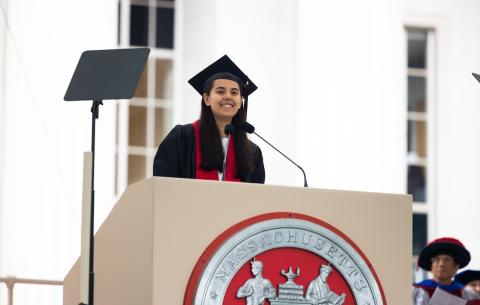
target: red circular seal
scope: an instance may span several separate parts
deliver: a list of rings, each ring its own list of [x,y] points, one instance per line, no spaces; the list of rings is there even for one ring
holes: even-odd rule
[[[216,238],[206,249],[197,262],[190,277],[185,294],[184,305],[257,305],[261,304],[282,305],[311,304],[342,305],[387,304],[379,279],[367,258],[351,239],[330,224],[316,218],[301,214],[284,212],[259,215],[245,220],[229,228]]]

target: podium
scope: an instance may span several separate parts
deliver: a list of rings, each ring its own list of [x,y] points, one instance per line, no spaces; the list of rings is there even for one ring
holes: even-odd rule
[[[129,186],[98,231],[95,237],[95,302],[99,305],[148,305],[183,304],[190,277],[202,254],[217,237],[233,226],[249,218],[268,213],[297,213],[318,219],[336,228],[349,238],[364,254],[379,280],[384,296],[384,304],[409,304],[411,300],[412,207],[410,195],[404,195],[331,190],[195,180],[153,177]],[[64,282],[64,305],[77,305],[80,296],[79,285],[79,262],[77,261],[66,276]]]

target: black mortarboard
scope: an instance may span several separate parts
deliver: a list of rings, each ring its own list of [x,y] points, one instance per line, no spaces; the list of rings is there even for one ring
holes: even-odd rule
[[[459,282],[464,285],[466,285],[473,281],[478,280],[480,280],[480,270],[466,270],[460,273],[455,276],[455,281]]]
[[[230,79],[236,81],[239,85],[245,100],[245,110],[247,110],[248,104],[248,96],[255,91],[257,87],[239,67],[226,55],[225,55],[207,67],[189,80],[188,83],[193,86],[196,91],[202,96],[205,91],[205,86],[207,82],[217,79]]]

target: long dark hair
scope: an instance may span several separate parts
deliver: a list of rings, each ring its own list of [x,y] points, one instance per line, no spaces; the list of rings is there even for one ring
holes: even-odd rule
[[[200,142],[201,158],[200,167],[205,170],[210,170],[214,169],[222,171],[223,167],[224,154],[220,136],[213,113],[210,107],[206,106],[202,98],[201,104],[200,125]],[[236,178],[244,179],[248,173],[253,171],[252,161],[250,157],[250,145],[245,132],[241,128],[242,123],[246,121],[246,112],[242,103],[240,108],[237,113],[232,119],[232,124],[234,127],[234,144],[236,159]],[[213,80],[211,84],[207,84],[205,91],[209,94],[213,85]]]

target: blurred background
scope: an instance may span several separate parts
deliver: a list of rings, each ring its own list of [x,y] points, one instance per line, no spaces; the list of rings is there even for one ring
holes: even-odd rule
[[[76,0],[0,0],[0,277],[13,276],[33,279],[62,280],[80,254],[80,241],[83,152],[90,150],[91,123],[90,102],[64,102],[63,97],[80,55],[83,50],[149,46],[152,50],[133,100],[104,101],[97,124],[95,184],[96,194],[96,228],[100,225],[128,185],[151,176],[153,159],[158,145],[174,124],[189,123],[198,118],[201,97],[186,83],[189,78],[224,54],[228,54],[260,88],[250,97],[248,118],[259,133],[304,167],[311,187],[332,189],[413,194],[412,282],[427,275],[415,269],[416,256],[427,241],[440,236],[458,237],[472,253],[470,268],[480,269],[480,243],[478,221],[480,209],[480,87],[470,73],[480,71],[480,0],[348,0],[326,1],[304,0]],[[302,186],[303,178],[297,169],[257,139],[251,137],[263,150],[268,184]],[[62,304],[62,286],[16,284],[13,304]],[[0,305],[7,304],[7,287],[0,282]]]

